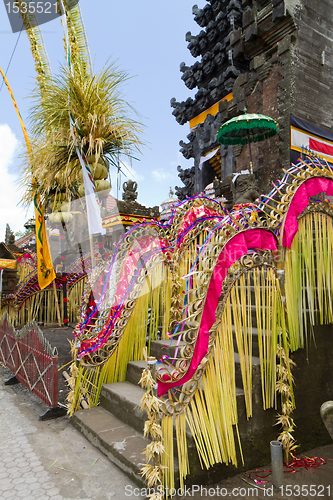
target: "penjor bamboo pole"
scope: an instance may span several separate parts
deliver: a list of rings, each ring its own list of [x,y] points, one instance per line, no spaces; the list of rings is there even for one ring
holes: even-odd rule
[[[91,255],[91,262],[92,270],[94,270],[96,264],[94,251],[93,236],[92,234],[89,234],[90,249]]]
[[[55,300],[57,314],[58,324],[60,328],[62,325],[60,311],[57,294],[56,285],[55,280],[53,280],[53,288]]]
[[[61,249],[62,274],[63,294],[63,321],[65,326],[68,326],[68,319],[67,298],[67,282],[65,268],[65,253],[64,240],[67,229],[66,228],[65,223],[62,223],[62,227],[63,231],[60,235]]]

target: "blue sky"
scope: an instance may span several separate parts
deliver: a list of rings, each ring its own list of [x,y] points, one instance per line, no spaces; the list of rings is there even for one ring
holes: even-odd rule
[[[132,77],[124,87],[125,99],[132,104],[141,116],[141,120],[145,126],[145,146],[139,161],[133,161],[132,166],[139,188],[138,201],[149,206],[158,205],[168,197],[169,186],[182,185],[177,175],[177,164],[187,168],[192,166],[193,162],[185,160],[179,152],[179,140],[185,140],[189,130],[189,125],[180,126],[173,117],[169,99],[185,100],[196,92],[187,89],[182,81],[179,66],[183,60],[190,66],[194,61],[188,50],[185,35],[188,30],[197,35],[201,28],[194,22],[192,12],[193,0],[171,0],[164,2],[157,0],[145,0],[141,2],[130,0],[119,2],[100,0],[93,2],[81,0],[80,4],[87,33],[92,60],[97,71],[110,60],[115,62]],[[14,231],[23,230],[23,224],[29,215],[16,206],[20,196],[15,181],[20,163],[20,151],[24,146],[23,135],[7,90],[4,85],[0,93],[0,174],[2,178],[0,185],[0,241],[4,239],[4,229],[7,221]],[[26,33],[22,32],[7,75],[10,84],[27,127],[29,123],[30,94],[35,82],[35,70]],[[57,19],[41,26],[53,73],[58,73],[59,64],[64,64],[61,20]],[[4,4],[0,4],[0,65],[5,72],[19,35],[11,32]],[[206,4],[202,0],[198,7],[202,7]]]

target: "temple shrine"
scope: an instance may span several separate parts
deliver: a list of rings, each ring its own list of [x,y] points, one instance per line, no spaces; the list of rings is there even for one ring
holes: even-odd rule
[[[171,99],[172,112],[179,124],[190,128],[186,141],[180,140],[181,152],[186,159],[191,160],[192,164],[188,169],[178,168],[180,178],[184,186],[176,188],[176,195],[182,200],[202,190],[216,178],[223,181],[228,180],[232,174],[248,168],[249,162],[248,148],[242,145],[224,146],[217,143],[217,132],[224,122],[245,112],[267,114],[277,122],[279,134],[269,140],[253,145],[254,173],[259,192],[267,192],[267,186],[280,177],[283,168],[289,168],[291,162],[296,162],[303,150],[303,158],[310,152],[326,159],[333,158],[332,103],[326,99],[332,76],[332,52],[329,34],[333,19],[333,14],[330,1],[304,0],[297,2],[290,0],[209,0],[201,9],[195,4],[192,9],[194,18],[201,30],[198,34],[185,33],[191,55],[197,59],[193,65],[180,64],[181,78],[189,89],[198,88],[195,97],[179,103],[175,98]]]

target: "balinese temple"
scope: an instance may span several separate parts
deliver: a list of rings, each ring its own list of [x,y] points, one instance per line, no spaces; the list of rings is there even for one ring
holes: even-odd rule
[[[103,226],[106,230],[106,234],[104,238],[105,246],[110,248],[113,244],[118,242],[121,235],[126,231],[128,227],[154,219],[159,217],[159,207],[147,207],[137,202],[138,192],[137,190],[138,186],[136,181],[129,180],[123,183],[123,187],[122,200],[118,200],[110,195],[109,195],[105,201],[105,207],[103,221]]]
[[[178,203],[178,198],[176,197],[175,196],[173,191],[171,187],[170,189],[169,196],[166,200],[161,203],[161,210],[160,219],[162,223],[168,222],[170,220],[174,206]]]
[[[275,137],[252,145],[253,166],[258,192],[266,192],[268,186],[281,175],[281,171],[301,156],[309,153],[333,160],[333,101],[330,97],[333,78],[333,52],[332,48],[333,4],[332,0],[214,0],[209,0],[200,8],[194,4],[193,11],[194,19],[201,30],[198,34],[186,33],[189,52],[197,59],[190,67],[185,62],[180,63],[181,77],[188,89],[197,89],[195,97],[179,103],[175,98],[170,99],[176,121],[189,130],[186,142],[180,141],[181,151],[185,158],[191,160],[192,165],[187,169],[177,168],[184,186],[176,188],[176,194],[181,199],[203,190],[216,177],[221,180],[229,179],[232,173],[248,169],[249,165],[248,146],[222,146],[217,141],[217,132],[223,123],[245,111],[267,115],[276,120],[279,132]]]
[[[17,265],[17,260],[15,255],[8,247],[5,243],[1,242],[0,245],[0,299],[2,293],[13,293],[17,284],[18,280],[17,271],[16,273]]]

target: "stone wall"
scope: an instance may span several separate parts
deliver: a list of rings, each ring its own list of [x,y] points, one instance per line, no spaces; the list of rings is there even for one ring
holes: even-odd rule
[[[333,345],[333,325],[314,326],[314,339],[310,340],[308,350],[300,349],[291,355],[296,365],[292,371],[295,378],[294,388],[296,407],[292,415],[297,426],[293,434],[298,444],[297,455],[317,447],[332,443],[332,440],[323,423],[320,416],[320,407],[325,401],[333,400],[333,359],[331,354]],[[267,465],[271,462],[270,451],[270,440],[276,440],[280,432],[279,427],[275,425],[280,405],[275,409],[262,410],[262,404],[260,374],[259,366],[255,366],[252,373],[253,381],[253,416],[247,421],[246,416],[244,397],[238,400],[239,431],[244,459],[243,466],[239,455],[238,469],[231,465],[217,464],[208,470],[201,470],[194,446],[190,447],[191,475],[186,483],[191,485],[191,480],[198,485],[200,480],[204,484],[213,483],[232,476],[240,472]]]
[[[333,51],[332,47],[333,37],[333,0],[302,0],[302,6],[290,0],[285,2],[293,14],[298,33],[297,42],[291,47],[292,81],[291,85],[292,113],[300,118],[320,127],[332,129],[333,123],[333,102],[331,98],[333,81]]]

